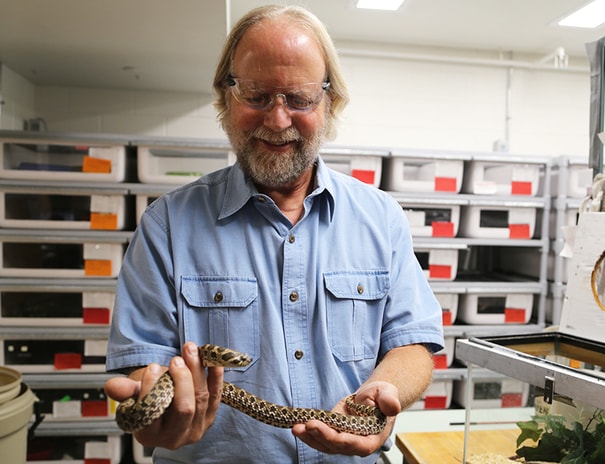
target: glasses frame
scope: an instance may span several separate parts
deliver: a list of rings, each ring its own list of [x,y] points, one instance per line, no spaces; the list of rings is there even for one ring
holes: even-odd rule
[[[261,105],[256,105],[247,101],[241,97],[239,86],[240,82],[255,82],[252,80],[241,79],[230,75],[225,80],[228,89],[230,89],[233,96],[237,101],[251,109],[258,111],[267,111],[273,109],[278,97],[282,97],[284,106],[290,111],[298,113],[305,113],[317,108],[323,99],[325,94],[329,89],[331,84],[328,80],[324,81],[320,84],[321,88],[314,99],[310,99],[311,103],[308,107],[300,108],[293,106],[289,103],[289,99],[298,97],[292,93],[274,92],[276,93],[263,92],[270,96],[268,103]],[[284,87],[284,89],[301,87],[303,86],[318,85],[318,83],[311,82],[289,87]]]

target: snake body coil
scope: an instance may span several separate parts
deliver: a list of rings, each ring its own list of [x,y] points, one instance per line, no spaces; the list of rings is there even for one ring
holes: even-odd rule
[[[287,407],[268,402],[228,382],[224,382],[221,401],[259,421],[276,427],[290,428],[299,423],[305,423],[311,420],[319,420],[337,430],[358,435],[368,435],[381,433],[386,424],[386,417],[378,408],[360,404],[354,402],[354,395],[349,396],[346,400],[347,407],[359,415],[347,415],[319,409]],[[148,394],[138,401],[132,398],[120,403],[116,411],[116,422],[123,431],[132,432],[142,429],[161,417],[170,404],[174,395],[174,384],[168,372],[165,372]],[[252,361],[248,356],[233,350],[212,345],[204,345],[198,348],[204,366],[221,366],[240,367],[248,364]]]

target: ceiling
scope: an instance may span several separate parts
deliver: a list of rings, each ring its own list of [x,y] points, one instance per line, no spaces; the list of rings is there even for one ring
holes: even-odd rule
[[[269,2],[251,0],[0,0],[0,62],[37,85],[48,85],[179,91],[209,92],[214,68],[228,27],[251,8]],[[284,2],[277,3],[299,4],[309,8],[323,21],[340,49],[360,43],[378,50],[411,47],[435,47],[450,52],[469,51],[514,56],[550,57],[561,46],[571,60],[587,66],[584,44],[605,36],[605,27],[589,30],[559,27],[554,24],[559,18],[587,2],[580,0],[407,0],[398,12],[354,10],[351,0],[303,0]]]

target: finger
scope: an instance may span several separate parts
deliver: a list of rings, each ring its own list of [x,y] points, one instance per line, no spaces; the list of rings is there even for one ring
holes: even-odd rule
[[[114,377],[107,380],[104,386],[104,390],[107,396],[116,401],[120,402],[132,397],[136,397],[140,390],[140,382],[124,377]]]

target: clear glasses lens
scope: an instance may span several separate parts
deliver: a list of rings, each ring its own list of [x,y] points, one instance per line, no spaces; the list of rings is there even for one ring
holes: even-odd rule
[[[303,112],[311,110],[319,105],[330,84],[328,82],[303,84],[295,87],[287,88],[282,89],[284,93],[280,92],[271,93],[259,87],[253,82],[232,78],[228,78],[227,83],[232,92],[234,97],[240,102],[253,109],[263,111],[272,107],[278,97],[282,98],[285,104],[290,110]]]

